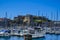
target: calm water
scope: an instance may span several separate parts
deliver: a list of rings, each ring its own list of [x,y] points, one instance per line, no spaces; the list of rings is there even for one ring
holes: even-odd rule
[[[41,38],[31,39],[34,40],[60,40],[60,35],[54,35],[46,34],[45,38]],[[24,40],[24,38],[22,37],[13,36],[9,37],[0,37],[0,40]]]

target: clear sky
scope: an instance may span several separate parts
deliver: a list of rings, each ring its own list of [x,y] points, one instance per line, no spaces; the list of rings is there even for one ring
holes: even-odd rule
[[[58,20],[60,20],[60,0],[0,0],[0,18],[5,17],[5,12],[9,13],[7,14],[9,19],[10,18],[13,19],[13,17],[18,15],[26,15],[27,14],[37,15],[39,10],[39,16],[42,16],[42,13],[43,13],[43,16],[46,16],[48,18],[53,20],[56,20],[57,16],[56,15],[57,15],[57,10],[58,10]],[[52,17],[51,17],[51,14],[52,14]],[[46,16],[47,13],[47,16]],[[55,14],[55,17],[54,17]],[[55,19],[54,19],[55,18]]]

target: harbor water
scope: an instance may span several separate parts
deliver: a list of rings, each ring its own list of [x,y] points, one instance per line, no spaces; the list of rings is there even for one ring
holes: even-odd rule
[[[46,34],[44,38],[34,38],[31,40],[60,40],[60,35],[50,34]],[[13,36],[8,36],[10,37],[6,36],[8,37],[0,37],[0,40],[24,40],[24,38],[23,37]]]

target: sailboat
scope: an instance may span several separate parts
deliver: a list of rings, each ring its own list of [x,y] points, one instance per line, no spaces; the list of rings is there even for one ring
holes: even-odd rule
[[[59,35],[60,33],[60,27],[58,26],[56,27],[55,25],[55,34]],[[58,25],[58,21],[59,23],[58,18],[58,11],[57,9],[57,14],[56,21],[56,25]]]
[[[51,18],[52,22],[50,23],[51,25],[51,29],[50,34],[55,34],[55,31],[53,25],[55,24],[52,24],[53,20],[52,21],[53,14],[51,12]]]
[[[7,17],[6,19],[7,15],[7,11],[6,13],[6,17],[4,18],[5,24],[6,26],[5,26],[7,29],[3,28],[4,29],[0,30],[0,36],[10,36],[10,29],[9,31],[7,27],[7,23],[6,24],[7,20]]]
[[[43,30],[42,26],[40,26],[40,23],[39,26],[38,26],[35,28],[35,34],[32,34],[32,36],[33,38],[38,38],[38,37],[45,37],[45,34],[46,34],[45,30]],[[38,17],[39,17],[39,13],[40,11],[38,11]],[[43,13],[42,13],[42,16],[43,16]],[[42,19],[43,20],[43,18]],[[43,24],[42,25],[43,25]]]

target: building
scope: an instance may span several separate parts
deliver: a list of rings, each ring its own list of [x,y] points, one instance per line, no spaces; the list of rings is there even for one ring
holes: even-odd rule
[[[11,19],[4,18],[0,18],[0,27],[3,27],[10,26],[10,22],[9,24],[10,20]]]
[[[28,14],[27,14],[24,19],[24,23],[29,26],[33,24],[33,16]]]
[[[18,15],[20,16],[14,17],[14,19],[13,20],[15,25],[22,25],[23,23],[24,16]]]

